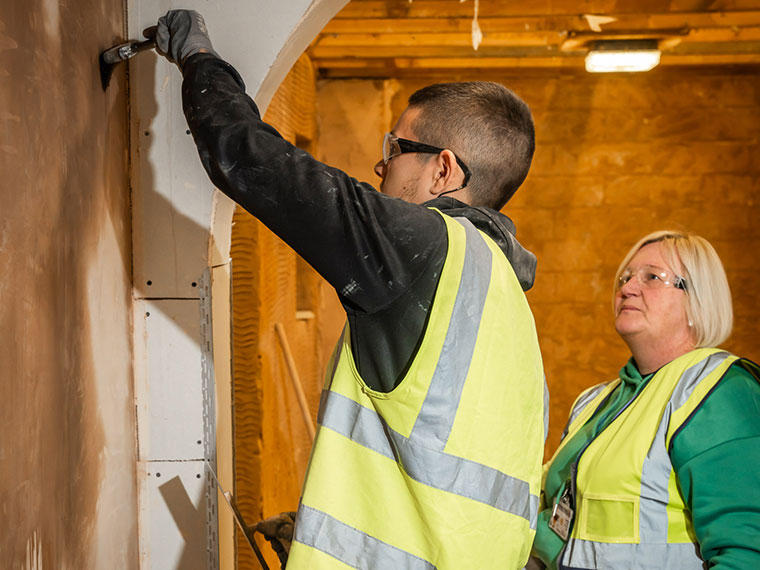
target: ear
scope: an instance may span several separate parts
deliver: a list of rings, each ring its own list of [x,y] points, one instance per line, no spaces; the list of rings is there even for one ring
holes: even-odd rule
[[[456,157],[452,151],[448,150],[443,150],[432,160],[435,164],[435,168],[433,184],[429,192],[436,197],[448,192],[460,186],[464,180],[464,173],[456,161]],[[466,188],[451,194],[462,202],[467,191]]]

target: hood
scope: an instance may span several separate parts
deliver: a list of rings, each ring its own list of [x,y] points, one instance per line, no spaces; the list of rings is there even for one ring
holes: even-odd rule
[[[527,291],[532,287],[534,282],[537,262],[535,255],[523,247],[517,240],[515,236],[516,231],[515,226],[511,219],[497,211],[486,207],[474,207],[450,197],[440,197],[425,203],[424,206],[433,207],[449,216],[466,218],[477,228],[493,239],[508,259],[516,275],[523,290]]]

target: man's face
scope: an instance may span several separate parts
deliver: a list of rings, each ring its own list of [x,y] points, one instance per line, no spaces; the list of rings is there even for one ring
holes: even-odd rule
[[[434,198],[426,190],[429,166],[429,162],[421,162],[419,153],[405,153],[392,157],[386,165],[382,159],[375,165],[374,170],[381,178],[380,191],[389,196],[400,198],[408,202],[420,204]],[[417,141],[412,126],[419,113],[419,109],[407,108],[402,114],[391,132],[397,137]]]

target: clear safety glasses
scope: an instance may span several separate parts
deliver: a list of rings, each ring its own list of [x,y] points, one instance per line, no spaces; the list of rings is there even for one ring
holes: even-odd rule
[[[687,284],[684,278],[662,268],[650,265],[646,265],[639,268],[626,268],[620,276],[617,285],[619,290],[635,276],[642,286],[648,288],[657,288],[674,287],[687,292]]]
[[[419,153],[438,154],[445,149],[410,140],[397,137],[391,133],[386,133],[383,140],[382,151],[383,162],[386,166],[390,160],[394,157],[404,153]],[[471,175],[470,170],[460,158],[454,154],[457,163],[464,173],[464,179],[462,184],[457,190],[464,188],[469,182]]]

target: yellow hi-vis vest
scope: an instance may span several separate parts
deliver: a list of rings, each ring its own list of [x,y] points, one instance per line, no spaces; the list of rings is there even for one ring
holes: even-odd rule
[[[672,439],[738,357],[717,349],[697,349],[679,357],[661,368],[638,395],[581,453],[577,467],[574,522],[569,540],[559,559],[558,568],[566,569],[703,570],[704,563],[700,555],[689,511],[681,494],[669,453]],[[611,383],[595,387],[581,395],[574,405],[564,443],[570,440],[621,382],[617,379]]]
[[[448,230],[448,251],[423,338],[407,374],[393,391],[383,394],[366,387],[355,366],[347,328],[336,348],[320,406],[319,423],[296,520],[295,534],[287,565],[288,570],[346,569],[407,570],[517,569],[524,567],[535,534],[544,436],[544,382],[542,365],[533,318],[512,267],[500,249],[466,219],[443,216]]]

